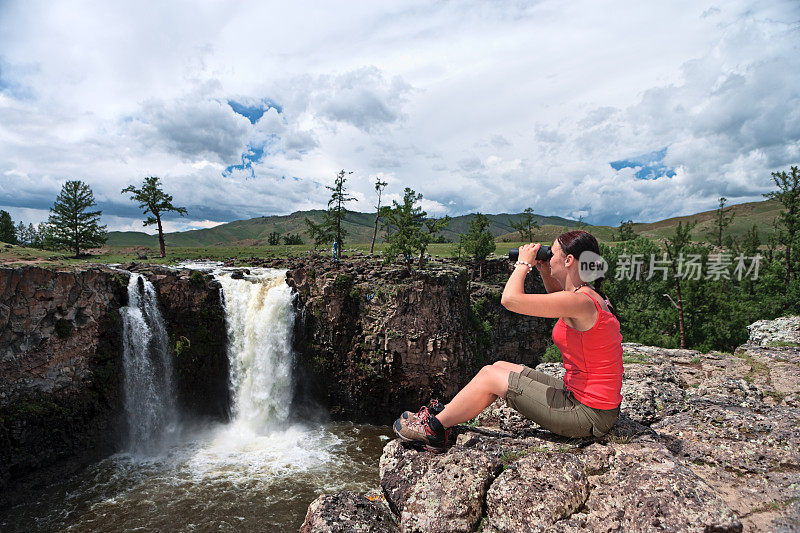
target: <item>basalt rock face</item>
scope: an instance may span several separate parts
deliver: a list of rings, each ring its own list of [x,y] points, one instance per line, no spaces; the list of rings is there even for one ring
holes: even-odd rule
[[[32,267],[13,269],[0,269],[0,442],[0,505],[13,502],[12,482],[40,469],[68,459],[96,457],[112,452],[118,445],[121,432],[122,324],[119,309],[127,300],[127,274],[92,267],[84,270],[56,271]]]
[[[441,263],[412,271],[365,259],[354,263],[337,263],[319,260],[294,265],[287,273],[287,282],[297,290],[299,311],[295,331],[295,344],[302,366],[309,378],[301,380],[298,392],[305,395],[303,387],[315,382],[324,402],[335,417],[389,424],[399,410],[416,408],[434,397],[449,398],[472,377],[480,367],[500,359],[509,359],[535,366],[549,342],[550,320],[516,315],[500,307],[501,282],[490,278],[479,283],[471,282],[466,268]],[[530,292],[537,289],[531,276]],[[501,268],[511,268],[506,260]]]
[[[204,417],[224,421],[229,417],[230,398],[226,319],[220,286],[210,275],[197,271],[182,269],[172,269],[150,265],[128,264],[124,268],[145,275],[156,289],[159,303],[169,337],[169,346],[172,356],[175,383],[179,409],[185,415],[191,417]]]
[[[797,402],[800,391],[800,349],[787,340],[775,342],[761,335],[765,331],[799,333],[791,327],[795,320],[782,319],[750,329],[757,333],[733,354],[664,349],[624,343],[625,372],[621,418],[608,435],[598,439],[564,439],[543,430],[498,400],[468,425],[454,427],[455,444],[439,456],[395,440],[387,444],[380,462],[381,489],[401,531],[467,531],[500,532],[535,531],[797,531],[800,527],[800,409]],[[310,508],[306,519],[321,525],[336,515],[338,495],[326,495],[326,512]],[[542,364],[537,369],[559,376],[559,365]]]
[[[128,272],[102,267],[55,270],[33,267],[0,269],[0,479],[0,505],[12,503],[25,486],[37,486],[80,465],[117,451],[126,438],[126,429],[123,398],[123,326],[119,308],[127,304]],[[226,329],[219,288],[204,274],[125,264],[126,268],[140,272],[154,282],[170,339],[179,404],[186,415],[226,419],[228,407]]]

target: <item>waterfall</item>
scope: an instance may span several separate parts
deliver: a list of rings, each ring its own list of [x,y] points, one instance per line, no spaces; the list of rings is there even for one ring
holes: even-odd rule
[[[164,451],[176,433],[178,421],[175,406],[175,395],[172,384],[172,369],[167,334],[162,316],[159,310],[154,286],[140,274],[131,273],[128,288],[128,305],[120,309],[123,321],[124,346],[123,351],[124,381],[124,394],[129,433],[128,450],[136,455],[152,455]]]
[[[262,435],[285,426],[292,397],[292,331],[294,320],[293,296],[291,289],[285,282],[284,271],[255,269],[241,280],[232,278],[230,272],[216,271],[215,276],[222,286],[227,319],[230,366],[230,380],[233,402],[233,423],[241,430]]]

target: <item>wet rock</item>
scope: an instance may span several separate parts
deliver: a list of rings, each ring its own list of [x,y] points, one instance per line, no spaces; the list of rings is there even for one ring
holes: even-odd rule
[[[386,507],[364,496],[345,491],[335,494],[326,494],[319,497],[310,504],[304,521],[300,529],[300,533],[348,533],[352,532],[367,533],[394,533],[400,531],[396,523],[396,519]]]
[[[116,451],[125,432],[123,421],[122,317],[119,309],[127,303],[128,272],[106,267],[81,267],[56,270],[34,267],[0,268],[0,415],[0,506],[24,493],[13,489],[14,485],[38,486],[51,483],[50,468],[58,469],[59,475],[65,475],[85,462],[100,458]],[[130,263],[127,269],[140,271],[154,281],[173,348],[179,403],[191,415],[214,415],[221,420],[227,416],[228,398],[226,332],[218,288],[192,285],[188,271]]]

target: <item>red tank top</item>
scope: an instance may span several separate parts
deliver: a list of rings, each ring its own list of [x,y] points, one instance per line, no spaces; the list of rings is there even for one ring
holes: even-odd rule
[[[567,325],[560,317],[557,321],[552,333],[553,340],[562,353],[563,365],[566,371],[564,383],[578,401],[589,407],[603,410],[616,408],[622,401],[621,388],[622,384],[623,368],[620,323],[612,313],[602,309],[594,298],[589,293],[583,293],[591,298],[598,310],[597,320],[591,329],[582,332]]]

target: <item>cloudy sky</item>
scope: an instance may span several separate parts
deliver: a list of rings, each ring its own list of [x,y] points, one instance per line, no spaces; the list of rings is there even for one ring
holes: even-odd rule
[[[686,1],[655,2],[555,1],[352,2],[178,1],[94,2],[1,0],[0,5],[0,207],[26,223],[43,221],[66,179],[80,179],[91,185],[109,230],[142,230],[140,209],[119,191],[149,175],[161,176],[165,189],[190,216],[168,220],[167,230],[208,227],[227,221],[325,207],[337,171],[352,171],[347,185],[358,200],[351,209],[372,211],[376,177],[388,181],[388,198],[399,198],[407,185],[423,194],[429,215],[518,212],[529,206],[537,213],[586,219],[589,223],[617,225],[621,219],[648,221],[714,208],[720,195],[735,203],[757,200],[772,188],[770,172],[800,163],[800,2]]]

